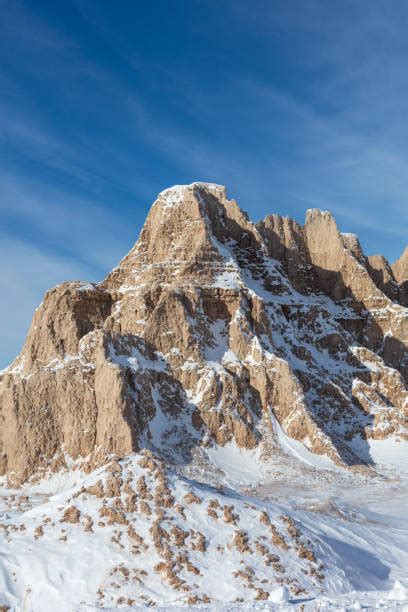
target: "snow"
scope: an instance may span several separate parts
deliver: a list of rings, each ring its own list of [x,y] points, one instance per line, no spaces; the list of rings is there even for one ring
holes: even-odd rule
[[[235,440],[223,446],[216,445],[205,450],[206,453],[211,462],[225,474],[223,481],[230,486],[239,485],[254,486],[260,483],[265,477],[265,464],[261,461],[259,448],[251,450],[239,448]]]
[[[53,496],[77,486],[81,483],[84,478],[84,473],[79,469],[73,469],[73,470],[57,472],[41,480],[37,483],[27,485],[25,489],[30,496]]]
[[[77,290],[82,291],[91,291],[95,290],[95,285],[94,283],[86,282],[77,282],[79,283],[75,283]]]
[[[358,451],[362,445],[368,445],[369,449],[369,453],[372,460],[381,470],[395,471],[399,474],[408,477],[408,441],[399,440],[395,437],[391,437],[384,439],[375,440],[375,439],[362,440],[355,436],[349,443],[352,449]]]
[[[66,354],[62,359],[56,358],[52,359],[49,363],[44,366],[44,370],[49,370],[55,372],[71,365],[77,365],[79,364],[84,367],[88,367],[94,369],[95,365],[92,363],[87,362],[82,358],[81,354],[76,355],[72,355]]]
[[[170,470],[167,476],[174,502],[165,512],[163,527],[169,531],[172,525],[202,533],[207,541],[207,550],[202,554],[187,544],[186,552],[192,564],[200,569],[202,575],[181,574],[193,590],[186,594],[175,590],[154,570],[160,558],[154,548],[149,530],[153,520],[140,512],[126,514],[147,547],[135,555],[124,528],[117,524],[101,526],[99,512],[104,503],[110,505],[115,501],[110,498],[103,500],[80,490],[108,477],[103,467],[87,475],[80,472],[55,475],[35,485],[27,485],[19,491],[2,489],[0,499],[1,522],[9,526],[8,530],[0,529],[0,601],[16,612],[95,610],[99,608],[98,591],[104,593],[103,608],[109,610],[130,610],[135,608],[117,603],[120,597],[131,598],[140,609],[146,609],[148,600],[153,600],[159,610],[193,609],[187,602],[187,595],[207,593],[212,598],[208,610],[297,610],[302,604],[305,611],[371,609],[403,610],[407,606],[408,528],[406,515],[389,513],[396,500],[389,494],[395,484],[383,479],[372,481],[355,476],[330,471],[331,486],[325,485],[326,471],[320,472],[321,488],[310,480],[308,469],[301,475],[301,461],[293,474],[300,474],[302,487],[297,487],[294,501],[284,491],[279,499],[255,485],[259,478],[268,483],[268,475],[262,470],[260,457],[253,451],[243,451],[231,443],[223,448],[205,449],[207,458],[223,472],[218,486],[201,484],[198,476],[186,478]],[[309,574],[310,563],[297,555],[283,519],[283,515],[292,517],[305,545],[312,547],[325,576],[322,583]],[[141,455],[135,454],[120,462],[123,482],[134,481],[143,474],[152,493],[157,484],[149,471],[139,465]],[[290,547],[285,551],[272,545],[268,536],[268,527],[259,520],[264,510]],[[207,507],[214,501],[222,507],[231,505],[237,517],[237,525],[225,522],[219,509],[217,521],[207,515]],[[254,545],[262,541],[272,553],[279,556],[284,572],[280,574],[266,564]],[[246,572],[248,567],[253,572],[256,587],[265,590],[267,599],[256,602],[256,593],[237,572]],[[73,504],[81,511],[81,521],[77,524],[62,523],[61,518],[65,509]],[[249,536],[250,550],[241,552],[232,543],[237,530]],[[27,495],[32,508],[14,508],[10,496]],[[291,468],[288,462],[269,481],[270,486],[285,473],[291,479]],[[146,573],[140,582],[126,579],[126,572],[139,572],[142,568]],[[407,480],[401,483],[402,507],[408,499]],[[199,503],[187,504],[183,498],[189,491],[199,498]],[[93,519],[92,531],[83,530],[86,515]],[[294,580],[306,590],[296,595],[292,590]],[[185,520],[175,510],[175,504],[184,504]],[[35,529],[43,527],[43,534],[35,538]],[[285,579],[283,583],[276,582],[280,575]],[[331,496],[332,485],[338,497]],[[250,483],[252,488],[249,494],[245,489]],[[124,574],[114,569],[124,567]]]
[[[8,366],[1,370],[0,371],[0,376],[5,374],[20,375],[21,375],[24,369],[24,363],[25,359],[24,357],[17,360],[15,360]],[[14,366],[13,368],[13,364],[15,364]]]
[[[330,211],[326,210],[322,210],[318,208],[310,208],[306,210],[306,223],[316,216],[328,217],[332,217],[332,213]]]
[[[353,240],[358,240],[358,238],[356,234],[354,233],[346,232],[342,232],[341,235],[342,236],[348,239]]]
[[[273,413],[271,413],[271,417],[273,428],[282,447],[301,461],[317,469],[330,470],[334,470],[338,469],[332,460],[328,457],[324,455],[318,455],[309,451],[302,443],[297,440],[293,439],[286,435]]]
[[[152,397],[154,402],[155,408],[155,414],[153,418],[149,424],[149,429],[151,433],[151,439],[153,446],[160,449],[162,445],[162,438],[165,434],[168,427],[168,419],[164,413],[161,406],[160,399],[160,390],[156,387],[152,387]]]
[[[393,587],[390,591],[388,595],[388,599],[398,601],[408,601],[408,588],[403,585],[399,580],[396,580]]]
[[[201,187],[211,191],[225,190],[225,187],[214,183],[198,182],[192,182],[194,183],[183,185],[175,185],[171,187],[166,189],[159,193],[158,200],[163,201],[162,207],[164,210],[172,208],[182,203],[185,196],[186,190],[190,190],[196,187]]]
[[[244,286],[240,277],[240,276],[235,269],[226,269],[216,275],[216,276],[211,284],[212,287],[216,287],[226,289],[236,289]]]
[[[235,365],[239,365],[242,363],[241,362],[235,353],[230,349],[229,349],[223,354],[222,359],[222,363],[224,364]]]
[[[280,604],[288,602],[290,598],[289,592],[286,586],[283,586],[278,588],[271,591],[268,598],[268,601],[271,602]]]
[[[233,352],[229,348],[229,342],[227,326],[227,322],[223,319],[216,319],[215,321],[211,322],[209,326],[210,338],[207,342],[204,352],[204,357],[208,365],[213,369],[218,372],[222,371],[222,361],[235,361],[238,359],[233,356]]]
[[[129,344],[126,348],[126,353],[118,353],[112,343],[109,346],[109,356],[111,363],[123,367],[129,367],[134,370],[151,370],[159,372],[163,372],[167,371],[167,364],[163,356],[156,352],[153,357],[153,359],[146,357],[138,347]]]

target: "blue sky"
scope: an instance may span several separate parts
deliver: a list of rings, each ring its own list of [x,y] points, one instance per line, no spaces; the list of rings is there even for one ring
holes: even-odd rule
[[[367,254],[382,252],[393,262],[407,244],[408,202],[408,2],[363,0],[334,2],[305,0],[238,0],[72,1],[38,1],[0,0],[0,321],[0,367],[6,365],[20,350],[32,313],[47,288],[67,279],[100,280],[133,245],[155,195],[168,185],[203,180],[224,184],[254,221],[272,212],[292,216],[303,223],[306,208],[319,207],[333,211],[342,230],[358,233]]]

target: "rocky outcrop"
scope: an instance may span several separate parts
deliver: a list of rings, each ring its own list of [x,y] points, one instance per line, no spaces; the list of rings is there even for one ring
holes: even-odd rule
[[[408,306],[408,245],[404,251],[401,257],[392,265],[392,269],[394,276],[396,280],[399,285],[399,297],[400,301],[404,306]]]
[[[371,277],[375,283],[381,290],[385,294],[393,301],[399,301],[400,297],[400,290],[395,278],[391,267],[386,258],[381,255],[367,256],[367,269]]]
[[[396,280],[400,284],[407,282],[408,278],[408,245],[404,251],[402,255],[392,266],[393,273]]]
[[[269,215],[262,221],[258,223],[258,228],[262,236],[268,251],[268,255],[281,263],[293,286],[297,290],[303,293],[307,293],[312,291],[315,284],[315,280],[309,256],[303,229],[297,222],[287,217],[282,217],[276,214]]]
[[[136,245],[100,284],[66,283],[48,292],[36,312],[22,354],[0,376],[0,409],[2,424],[0,435],[1,472],[20,482],[41,468],[56,467],[69,458],[100,464],[111,454],[122,456],[146,446],[170,460],[189,461],[193,449],[199,445],[236,443],[248,448],[267,444],[278,424],[286,434],[302,442],[310,451],[328,456],[339,465],[360,466],[371,463],[367,439],[388,436],[407,436],[408,312],[399,299],[405,273],[393,270],[380,258],[366,258],[356,237],[340,233],[331,214],[317,210],[308,211],[305,226],[274,214],[255,225],[219,185],[196,183],[162,191],[151,209]]]

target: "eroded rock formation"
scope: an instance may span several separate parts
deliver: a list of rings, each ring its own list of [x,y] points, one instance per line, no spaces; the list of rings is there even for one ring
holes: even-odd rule
[[[19,481],[29,478],[38,468],[58,465],[68,457],[104,461],[110,452],[122,456],[142,447],[149,447],[165,456],[187,459],[194,445],[225,444],[234,439],[239,446],[251,448],[262,443],[278,426],[313,452],[326,455],[341,465],[363,465],[371,462],[367,438],[407,437],[408,413],[408,312],[407,305],[408,250],[392,268],[382,257],[366,258],[356,237],[340,233],[331,214],[315,209],[308,211],[305,226],[274,214],[255,225],[227,194],[223,186],[197,183],[168,189],[154,203],[135,246],[101,284],[65,283],[47,292],[36,312],[22,354],[0,376],[0,471]]]

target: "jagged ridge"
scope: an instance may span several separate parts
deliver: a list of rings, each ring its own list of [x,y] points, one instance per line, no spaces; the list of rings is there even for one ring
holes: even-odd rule
[[[408,252],[391,268],[383,258],[365,258],[356,236],[340,234],[331,213],[310,209],[303,227],[291,219],[272,215],[255,225],[226,194],[224,186],[196,183],[163,191],[153,205],[136,245],[101,284],[66,283],[49,291],[36,312],[22,353],[0,377],[0,407],[4,426],[0,436],[1,472],[20,482],[42,467],[59,467],[67,458],[89,457],[89,467],[105,462],[107,454],[125,455],[147,446],[171,461],[188,462],[197,447],[214,443],[224,445],[234,439],[239,446],[273,451],[275,423],[314,453],[326,455],[339,465],[364,466],[372,463],[366,439],[394,435],[407,438],[408,314],[406,297]]]

